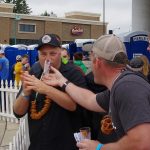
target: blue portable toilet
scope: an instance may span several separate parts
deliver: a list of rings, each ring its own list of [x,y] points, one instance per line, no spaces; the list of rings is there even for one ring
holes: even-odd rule
[[[83,51],[82,46],[83,48],[84,43],[92,43],[96,40],[94,39],[76,39],[75,42],[77,45],[77,52],[82,52]]]
[[[32,66],[38,59],[38,49],[37,51],[38,44],[33,44],[35,45],[31,45],[27,46],[27,49],[29,53],[30,59],[30,65]]]
[[[83,45],[85,44],[89,44],[94,43],[95,39],[75,39],[75,42],[70,43],[69,46],[70,59],[72,60],[73,58],[74,53],[79,52],[85,52],[83,49]]]
[[[16,62],[16,57],[17,55],[21,55],[21,56],[25,54],[28,54],[29,55],[29,59],[30,61],[30,56],[28,50],[22,49],[24,50],[18,50],[18,48],[12,47],[6,47],[5,50],[5,56],[8,58],[9,62],[9,78],[7,79],[11,80],[12,78],[12,67]]]
[[[75,42],[71,42],[73,43],[69,43],[69,47],[70,59],[73,60],[73,57],[74,53],[78,52],[77,51],[77,46]]]
[[[24,56],[22,55],[27,54],[29,57],[29,62],[31,66],[35,63],[37,59],[38,53],[36,49],[36,47],[34,50],[22,49],[18,49],[18,47],[9,46],[5,48],[5,56],[8,58],[9,62],[9,76],[8,80],[11,80],[12,78],[12,67],[16,62],[16,56],[19,55]]]
[[[28,50],[30,58],[30,65],[32,66],[38,59],[38,50],[36,48],[33,50]]]
[[[147,52],[148,42],[148,32],[142,31],[137,31],[135,32],[131,32],[124,34],[118,36],[122,39],[122,40],[124,43],[126,47],[128,58],[130,60],[134,57],[142,55],[148,56],[147,57],[149,60],[150,62],[150,53],[148,50]]]

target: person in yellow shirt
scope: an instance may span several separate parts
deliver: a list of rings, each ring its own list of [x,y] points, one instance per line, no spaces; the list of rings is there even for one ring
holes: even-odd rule
[[[15,65],[14,69],[15,75],[15,80],[17,84],[17,88],[19,85],[19,83],[21,79],[21,77],[20,77],[23,70],[22,69],[22,62],[17,62]]]
[[[15,76],[15,80],[17,84],[17,88],[18,87],[21,80],[21,75],[23,71],[29,71],[30,69],[30,64],[28,63],[29,59],[27,54],[26,54],[22,56],[21,61],[20,61],[16,63],[14,68]]]

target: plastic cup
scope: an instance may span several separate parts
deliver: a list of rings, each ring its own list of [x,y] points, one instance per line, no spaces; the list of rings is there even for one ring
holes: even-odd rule
[[[82,127],[81,129],[80,127],[80,132],[81,140],[87,139],[91,139],[91,131],[90,127]]]

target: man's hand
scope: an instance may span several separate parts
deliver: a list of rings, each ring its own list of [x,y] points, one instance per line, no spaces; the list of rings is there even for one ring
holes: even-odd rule
[[[51,66],[51,71],[54,73],[47,74],[42,77],[42,81],[48,85],[53,86],[58,86],[62,87],[62,85],[68,80],[64,77],[63,76],[58,70]]]
[[[27,75],[29,75],[28,71],[26,71],[22,73],[21,76],[22,83],[23,91],[26,96],[29,96],[31,94],[31,90],[27,88],[27,83],[25,82],[25,78],[23,78]]]
[[[33,75],[29,75],[28,73],[24,73],[22,77],[23,78],[24,88],[26,91],[30,91],[30,93],[32,89],[33,90],[39,93],[44,94],[45,94],[47,86],[47,85],[40,80],[38,79]]]
[[[95,150],[97,146],[100,142],[98,141],[90,140],[86,139],[82,141],[77,143],[77,147],[79,147],[79,150]]]
[[[29,63],[27,63],[23,66],[27,68],[30,67]]]

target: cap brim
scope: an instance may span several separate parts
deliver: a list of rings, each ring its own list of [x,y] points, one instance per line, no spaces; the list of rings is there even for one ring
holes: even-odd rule
[[[142,68],[144,67],[134,68],[130,66],[128,64],[126,67],[132,71],[139,72],[137,71],[142,71]]]
[[[62,47],[57,45],[46,43],[44,44],[40,44],[37,48],[38,51],[42,46],[47,45],[54,47]]]

